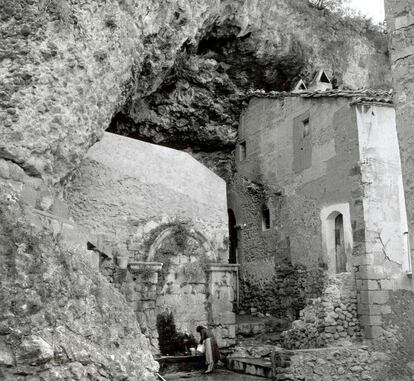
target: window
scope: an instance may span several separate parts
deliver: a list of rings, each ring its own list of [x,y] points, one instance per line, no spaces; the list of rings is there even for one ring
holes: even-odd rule
[[[293,170],[296,174],[309,168],[312,166],[312,150],[311,137],[312,133],[311,128],[310,114],[311,113],[307,112],[294,119],[293,132],[294,157],[293,164]]]
[[[239,157],[240,161],[244,161],[246,158],[246,142],[244,141],[240,143],[239,148]]]
[[[309,136],[310,134],[310,122],[308,117],[307,119],[303,120],[303,138],[305,138]]]
[[[266,206],[264,206],[262,210],[262,229],[265,230],[269,230],[271,226],[271,220],[270,211],[268,207]]]

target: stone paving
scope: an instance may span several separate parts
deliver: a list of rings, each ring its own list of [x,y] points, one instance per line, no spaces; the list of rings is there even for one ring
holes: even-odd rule
[[[202,380],[203,381],[261,381],[265,380],[264,378],[256,377],[232,372],[227,370],[221,369],[216,369],[212,374],[206,375],[201,372],[183,372],[165,375],[163,376],[166,381],[175,381],[179,380],[196,381]]]

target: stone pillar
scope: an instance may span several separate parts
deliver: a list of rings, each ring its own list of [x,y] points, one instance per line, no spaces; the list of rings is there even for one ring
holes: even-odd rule
[[[236,320],[233,310],[233,306],[236,300],[237,275],[238,265],[232,264],[209,264],[207,269],[208,275],[208,322],[210,329],[212,329],[217,339],[219,347],[228,347],[234,345],[236,336],[235,331]]]
[[[157,295],[158,273],[162,268],[163,264],[159,262],[133,262],[128,265],[133,278],[133,299],[134,307],[141,329],[145,336],[149,339],[153,353],[159,353],[158,342],[158,333],[156,323],[156,303]]]

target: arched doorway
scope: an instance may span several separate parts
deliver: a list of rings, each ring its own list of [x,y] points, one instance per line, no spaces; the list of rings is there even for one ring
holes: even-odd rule
[[[343,215],[339,213],[335,218],[334,224],[335,234],[335,247],[336,269],[336,273],[342,273],[347,271],[347,261],[345,248],[344,233],[343,219]]]
[[[353,246],[353,236],[351,222],[350,208],[348,203],[332,205],[322,208],[321,212],[322,232],[323,249],[324,255],[323,254],[324,261],[327,265],[329,273],[334,274],[342,273],[350,271],[352,265],[351,261]]]
[[[228,218],[229,238],[230,242],[229,253],[229,263],[231,264],[235,264],[238,262],[237,259],[237,251],[238,243],[237,234],[237,230],[236,226],[237,224],[235,215],[232,209],[228,209]]]

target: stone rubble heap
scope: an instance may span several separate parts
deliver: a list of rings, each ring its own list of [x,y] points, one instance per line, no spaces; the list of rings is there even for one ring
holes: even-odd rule
[[[328,284],[323,297],[312,300],[312,303],[300,312],[300,319],[293,322],[291,329],[282,333],[282,346],[287,349],[298,349],[319,348],[344,342],[354,341],[361,338],[361,331],[357,315],[357,301],[355,289],[352,280],[352,274],[344,274],[328,280]]]
[[[335,380],[339,381],[352,380],[376,380],[383,362],[388,360],[388,356],[384,353],[371,350],[369,347],[352,345],[351,347],[288,351],[282,350],[273,352],[272,357],[272,363],[274,379],[279,381],[284,380],[296,381],[307,380],[311,381],[322,380]]]

